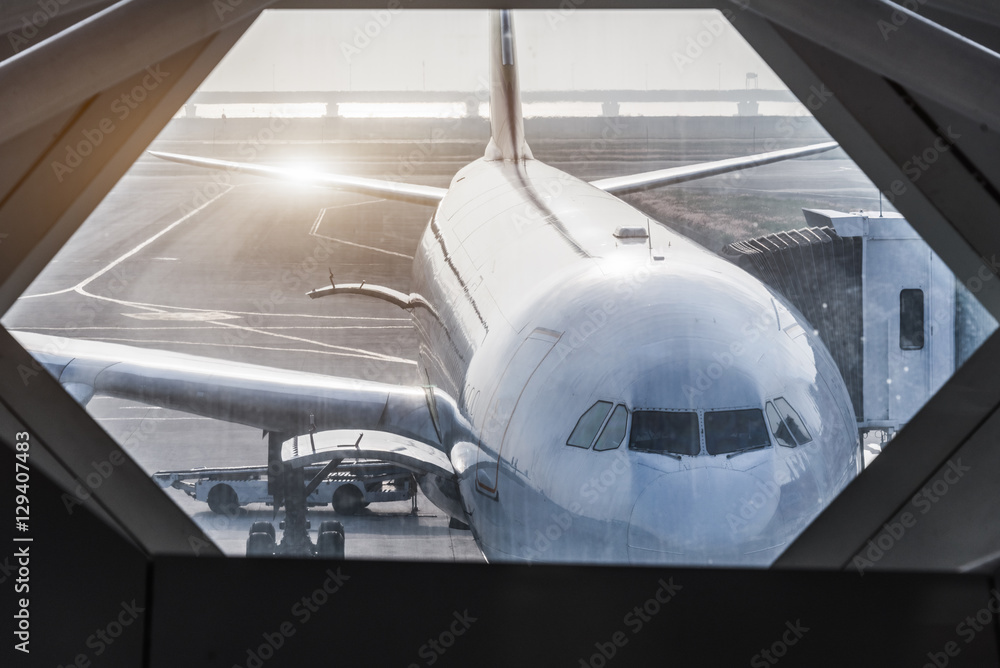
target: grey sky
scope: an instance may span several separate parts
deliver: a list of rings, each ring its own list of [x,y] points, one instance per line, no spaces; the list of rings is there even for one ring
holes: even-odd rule
[[[265,11],[201,87],[208,90],[475,90],[478,78],[487,76],[488,14],[483,11],[399,11],[394,14],[365,11]],[[746,72],[758,72],[760,88],[784,88],[780,81],[719,13],[704,11],[533,11],[514,12],[523,88],[529,90],[660,88],[718,89],[744,87]]]

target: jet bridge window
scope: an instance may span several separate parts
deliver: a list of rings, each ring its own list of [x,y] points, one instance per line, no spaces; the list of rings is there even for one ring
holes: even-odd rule
[[[900,293],[899,345],[902,350],[921,350],[924,346],[924,292],[920,289],[903,289]]]
[[[731,453],[766,447],[770,442],[761,409],[741,409],[743,410],[713,411],[704,413],[706,447],[708,454],[715,455]]]
[[[568,445],[583,448],[589,448],[612,407],[612,403],[604,401],[598,401],[581,416],[567,442]]]
[[[643,411],[638,410],[633,412],[629,449],[643,451],[679,455],[696,456],[700,451],[700,438],[697,412]]]
[[[615,409],[600,436],[594,446],[594,450],[599,451],[612,450],[619,447],[623,440],[626,432],[628,412],[624,405],[619,404]]]
[[[773,403],[769,401],[766,407],[767,417],[776,440],[781,445],[787,447],[795,447],[809,442],[813,439],[799,415],[783,397],[777,397]]]

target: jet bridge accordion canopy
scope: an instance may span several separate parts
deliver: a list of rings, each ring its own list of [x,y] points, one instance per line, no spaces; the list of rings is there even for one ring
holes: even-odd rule
[[[833,227],[825,226],[776,233],[727,245],[722,252],[723,256],[758,278],[784,296],[812,325],[829,350],[847,385],[858,422],[864,421],[863,285],[862,280],[863,241],[861,237],[840,237]]]

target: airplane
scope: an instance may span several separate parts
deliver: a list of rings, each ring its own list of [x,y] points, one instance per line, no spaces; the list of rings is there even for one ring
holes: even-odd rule
[[[384,300],[410,312],[420,343],[418,367],[427,385],[402,386],[19,331],[17,339],[84,405],[97,393],[259,428],[268,436],[268,461],[285,472],[275,494],[286,503],[286,522],[305,527],[293,501],[303,486],[302,465],[353,457],[391,460],[415,472],[424,494],[460,527],[469,527],[487,561],[768,566],[860,471],[864,463],[855,415],[842,375],[810,324],[779,294],[733,264],[659,224],[615,196],[829,151],[835,142],[586,182],[534,159],[524,137],[512,13],[504,9],[490,14],[490,139],[484,156],[456,172],[448,189],[335,174],[308,173],[306,183],[434,208],[413,261],[412,293],[361,283],[335,283],[308,293],[314,299],[349,293]],[[303,531],[296,540],[287,527],[281,545],[255,524],[248,553],[343,555],[323,540],[327,526],[315,546]],[[172,162],[303,182],[303,170],[154,152]]]

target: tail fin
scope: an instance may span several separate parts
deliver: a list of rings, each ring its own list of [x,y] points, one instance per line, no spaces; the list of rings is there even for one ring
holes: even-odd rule
[[[490,61],[491,92],[490,105],[491,139],[486,151],[486,160],[520,161],[533,158],[525,140],[515,50],[515,41],[510,10],[491,11],[491,46]]]

